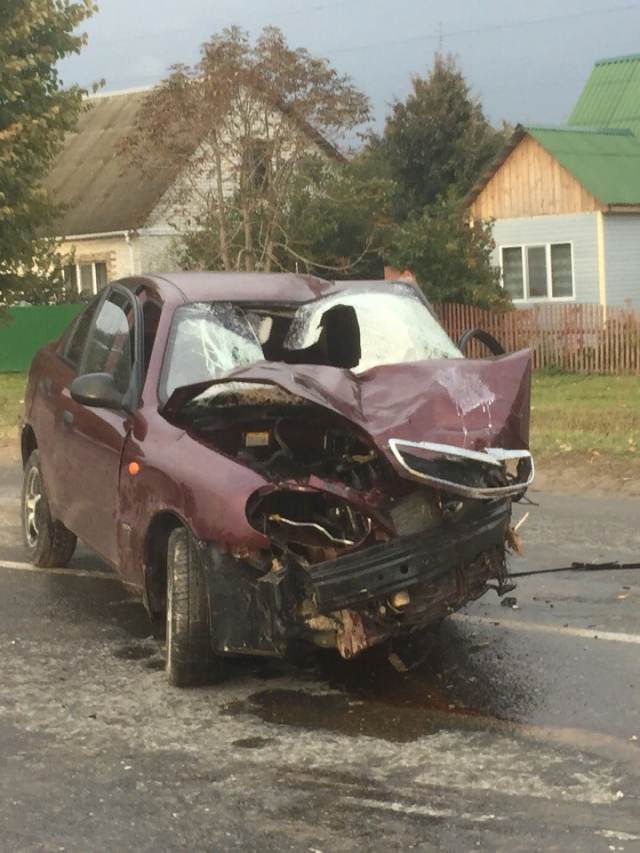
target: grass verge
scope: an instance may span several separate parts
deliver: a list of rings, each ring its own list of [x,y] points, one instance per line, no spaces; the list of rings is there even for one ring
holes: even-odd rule
[[[640,495],[640,377],[536,373],[533,384],[531,444],[538,470],[537,484],[541,489],[570,493],[584,491]]]
[[[640,457],[640,377],[597,376],[541,373],[534,377],[532,397],[532,449],[539,454],[571,453],[603,454],[633,458],[637,453]]]
[[[22,415],[26,377],[25,373],[5,373],[0,375],[0,444],[7,444],[17,438],[19,421]]]
[[[595,480],[608,480],[611,487],[616,483],[637,483],[640,491],[640,377],[561,374],[538,373],[534,376],[532,398],[532,424],[531,445],[540,469],[552,477],[561,472],[565,475],[575,473],[573,484],[579,487]],[[0,374],[0,445],[16,444],[17,428],[22,411],[26,374]]]

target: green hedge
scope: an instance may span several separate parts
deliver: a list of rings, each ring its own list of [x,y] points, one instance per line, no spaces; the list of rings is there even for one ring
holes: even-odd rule
[[[10,307],[0,315],[0,372],[12,372],[27,371],[34,356],[42,346],[59,337],[73,319],[85,307],[81,304],[60,304],[62,305],[40,306]]]

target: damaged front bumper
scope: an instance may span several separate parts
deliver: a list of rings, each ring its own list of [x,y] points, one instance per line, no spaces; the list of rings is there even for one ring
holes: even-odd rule
[[[203,566],[208,585],[213,646],[217,653],[286,655],[290,642],[302,639],[334,647],[347,658],[378,642],[437,624],[451,612],[483,594],[492,578],[499,588],[507,577],[504,548],[510,525],[511,504],[507,499],[478,503],[472,514],[457,523],[445,523],[436,529],[379,543],[326,561],[305,565],[293,560],[268,571],[209,545],[202,545]]]
[[[437,585],[444,576],[462,568],[484,552],[503,546],[510,521],[510,506],[504,502],[496,502],[483,509],[474,520],[465,520],[464,525],[453,525],[410,536],[402,537],[324,562],[312,565],[306,568],[311,594],[319,612],[324,614],[343,609],[359,608],[372,602],[387,600],[396,594],[417,585]]]

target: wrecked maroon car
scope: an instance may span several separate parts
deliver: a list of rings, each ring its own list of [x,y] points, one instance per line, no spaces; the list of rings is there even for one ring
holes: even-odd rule
[[[467,360],[445,332],[418,289],[408,283],[330,282],[301,275],[183,273],[126,279],[110,285],[83,310],[60,340],[39,351],[30,371],[22,435],[24,538],[30,557],[38,565],[65,565],[73,555],[77,537],[101,554],[143,600],[153,620],[166,625],[167,668],[171,682],[184,686],[221,675],[225,655],[284,655],[300,641],[332,648],[347,659],[376,644],[416,637],[492,587],[502,592],[509,582],[505,556],[511,541],[511,503],[523,496],[534,474],[528,446],[531,363],[527,352]]]

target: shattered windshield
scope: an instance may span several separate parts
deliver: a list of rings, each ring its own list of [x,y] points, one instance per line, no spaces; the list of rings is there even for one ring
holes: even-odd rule
[[[302,305],[296,309],[276,304],[247,307],[231,302],[192,303],[177,308],[168,345],[164,368],[163,395],[167,399],[176,388],[219,378],[229,371],[265,360],[293,364],[314,364],[338,367],[360,372],[379,365],[445,358],[462,358],[460,352],[421,299],[413,286],[394,283],[347,289]]]
[[[285,348],[292,350],[307,349],[330,337],[333,330],[338,336],[347,329],[337,329],[338,323],[331,324],[332,315],[342,310],[344,320],[348,315],[343,312],[350,311],[352,319],[351,326],[354,334],[359,334],[359,357],[355,363],[348,365],[358,372],[367,370],[378,365],[444,358],[462,358],[461,353],[418,295],[413,285],[394,283],[338,293],[301,306],[296,313],[284,343]],[[326,342],[331,348],[331,340]]]
[[[216,378],[235,368],[252,364],[264,358],[259,339],[247,313],[230,303],[216,302],[212,303],[195,303],[183,306],[177,309],[168,350],[164,382],[166,395],[170,396],[176,388]]]

